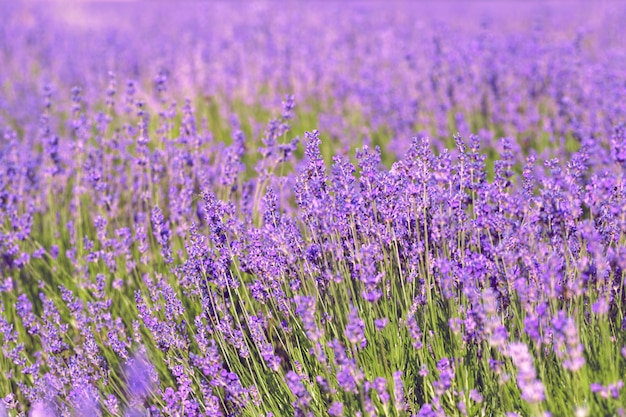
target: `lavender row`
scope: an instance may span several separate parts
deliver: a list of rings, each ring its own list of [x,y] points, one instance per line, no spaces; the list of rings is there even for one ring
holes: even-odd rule
[[[81,415],[258,416],[624,415],[626,356],[624,269],[626,265],[624,180],[626,156],[624,53],[618,25],[625,12],[618,7],[570,10],[560,7],[466,10],[462,7],[400,6],[388,10],[371,5],[278,8],[270,2],[236,15],[230,6],[160,7],[77,5],[61,8],[2,5],[0,88],[0,341],[0,415],[61,416]]]

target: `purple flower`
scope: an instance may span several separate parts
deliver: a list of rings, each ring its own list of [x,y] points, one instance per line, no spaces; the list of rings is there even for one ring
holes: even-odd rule
[[[76,400],[74,404],[74,410],[76,415],[80,417],[91,417],[98,414],[99,410],[98,403],[99,397],[96,390],[90,385],[79,387],[77,389]]]
[[[469,395],[471,399],[475,402],[479,404],[482,403],[483,399],[483,397],[478,390],[474,389],[472,389]]]
[[[151,392],[153,388],[152,375],[152,366],[144,354],[139,352],[126,362],[125,369],[125,373],[127,381],[127,389],[131,397],[142,399],[148,396]]]
[[[381,330],[385,328],[388,323],[388,319],[386,318],[379,318],[381,319],[376,319],[374,323],[375,323],[375,327],[379,330]]]
[[[439,377],[437,381],[435,381],[434,385],[437,396],[440,396],[444,394],[444,392],[451,388],[454,377],[454,370],[450,361],[446,358],[442,358],[437,364],[437,369],[439,373]]]
[[[29,417],[56,417],[57,415],[52,406],[48,403],[44,401],[36,401],[32,406],[30,410]]]
[[[251,334],[254,341],[262,356],[269,368],[276,372],[279,372],[281,360],[274,353],[274,349],[271,344],[267,341],[263,327],[263,321],[257,316],[251,316],[249,319],[249,325]]]
[[[312,399],[309,393],[303,384],[299,375],[293,371],[289,371],[286,375],[286,382],[289,388],[293,394],[296,398],[296,406],[298,407],[307,408],[309,404]]]
[[[345,334],[348,341],[362,349],[367,346],[367,342],[364,331],[366,326],[359,316],[356,308],[352,307],[349,314],[348,319],[348,323],[346,327]]]
[[[319,340],[323,336],[323,332],[317,325],[315,317],[315,298],[304,296],[297,296],[293,298],[296,305],[296,313],[301,318],[305,330],[309,339],[315,342]]]
[[[564,368],[574,372],[580,369],[585,364],[584,353],[584,348],[578,337],[578,332],[574,320],[566,315],[565,311],[560,311],[552,320],[554,331],[554,349],[557,356],[563,360],[562,364]]]
[[[423,336],[420,328],[415,318],[415,315],[409,315],[406,325],[409,331],[410,336],[413,342],[413,347],[416,349],[421,349],[423,345],[422,342],[422,338]]]
[[[608,313],[609,309],[609,304],[605,298],[601,298],[596,301],[596,302],[592,304],[592,310],[595,314],[600,315],[605,315]]]
[[[384,408],[386,408],[390,400],[390,396],[387,390],[387,379],[380,377],[374,379],[372,385],[377,393],[380,399],[383,404]]]
[[[344,408],[343,403],[335,401],[331,405],[328,410],[328,414],[331,416],[336,417],[342,417],[344,412]]]
[[[518,369],[517,379],[517,383],[522,393],[522,398],[529,403],[537,403],[545,400],[545,394],[542,382],[537,378],[533,363],[533,360],[529,352],[526,344],[519,342],[514,343],[510,343],[507,348],[507,354]]]
[[[429,404],[425,403],[427,404],[423,404],[419,411],[417,415],[419,417],[436,417],[437,413],[433,410],[433,407]]]
[[[354,393],[354,394],[358,393],[358,387],[363,379],[363,371],[357,367],[355,359],[349,358],[343,345],[337,340],[333,340],[328,344],[333,350],[335,358],[336,371],[337,381],[339,385],[344,391]]]
[[[405,410],[404,391],[404,385],[402,379],[402,371],[397,371],[393,373],[394,389],[394,399],[396,410],[400,412]]]

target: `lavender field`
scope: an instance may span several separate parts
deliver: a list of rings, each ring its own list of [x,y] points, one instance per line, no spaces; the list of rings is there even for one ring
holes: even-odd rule
[[[626,3],[358,3],[15,3],[0,3],[0,417],[197,416],[433,417],[446,416],[626,416]]]

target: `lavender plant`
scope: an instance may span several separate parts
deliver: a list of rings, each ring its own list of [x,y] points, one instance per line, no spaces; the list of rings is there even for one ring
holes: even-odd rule
[[[625,54],[620,29],[626,12],[617,5],[571,9],[556,5],[515,5],[513,12],[492,7],[466,10],[461,6],[396,5],[383,10],[375,4],[276,7],[270,2],[243,11],[228,5],[159,6],[84,4],[66,6],[0,5],[0,130],[0,416],[471,416],[626,415],[623,376],[626,370],[625,316],[626,206]]]

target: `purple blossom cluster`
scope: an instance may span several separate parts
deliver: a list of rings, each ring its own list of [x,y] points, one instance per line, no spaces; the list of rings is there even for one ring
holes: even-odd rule
[[[626,415],[623,375],[626,368],[626,106],[626,61],[620,28],[626,11],[619,7],[566,9],[555,6],[515,6],[513,14],[494,8],[465,11],[464,7],[399,5],[384,10],[375,5],[278,7],[270,2],[244,11],[225,5],[196,5],[184,10],[164,4],[147,11],[139,5],[0,6],[0,120],[0,416],[325,416],[566,415],[584,411],[597,415]]]

